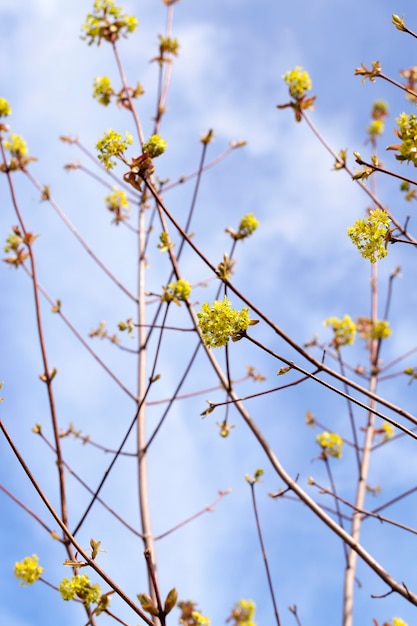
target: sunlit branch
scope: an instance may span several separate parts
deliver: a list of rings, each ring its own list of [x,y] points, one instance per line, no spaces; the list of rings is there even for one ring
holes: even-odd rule
[[[46,507],[61,529],[64,535],[82,558],[115,592],[148,626],[153,626],[153,622],[148,617],[125,593],[97,564],[82,547],[71,533],[51,504],[37,482],[13,441],[4,425],[2,420],[0,420],[0,428],[24,471]]]

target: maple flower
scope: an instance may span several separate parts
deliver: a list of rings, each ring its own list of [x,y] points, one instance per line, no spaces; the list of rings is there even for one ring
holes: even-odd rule
[[[38,565],[39,559],[35,554],[31,557],[27,557],[20,562],[15,563],[14,573],[17,578],[21,580],[20,584],[23,586],[30,585],[39,579],[43,571],[42,567]]]

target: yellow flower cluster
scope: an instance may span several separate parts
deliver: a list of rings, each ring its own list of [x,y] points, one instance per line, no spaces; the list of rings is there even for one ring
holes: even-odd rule
[[[39,579],[43,571],[42,567],[38,565],[39,559],[35,554],[31,557],[27,557],[20,562],[15,563],[14,573],[17,578],[21,580],[20,584],[23,586],[32,584]]]
[[[417,168],[417,115],[402,113],[396,120],[399,128],[394,131],[401,141],[401,145],[390,146],[390,149],[397,149],[399,153],[395,155],[396,160],[411,162]]]
[[[155,158],[161,155],[166,150],[167,146],[167,142],[162,139],[159,135],[152,135],[147,142],[143,143],[143,153],[150,158]]]
[[[233,626],[257,626],[253,620],[255,612],[256,606],[252,600],[248,600],[242,599],[236,603],[234,608],[231,613],[229,620],[233,620]]]
[[[330,433],[324,430],[324,432],[316,436],[316,442],[321,446],[322,450],[322,454],[327,457],[327,456],[331,456],[339,459],[342,455],[343,439],[339,435],[335,433]]]
[[[296,66],[293,70],[290,70],[283,75],[284,81],[288,84],[289,88],[289,92],[291,97],[297,100],[303,97],[306,91],[309,91],[312,87],[312,82],[310,77],[307,71],[303,70],[300,66]]]
[[[112,43],[116,42],[121,35],[125,37],[136,29],[138,22],[136,17],[123,14],[121,7],[116,6],[113,0],[94,0],[93,13],[87,14],[86,21],[82,28],[84,32],[83,39],[89,39],[88,44],[91,45],[96,41],[99,46],[102,39]]]
[[[130,204],[126,192],[119,190],[115,187],[113,189],[113,193],[106,197],[105,200],[107,209],[115,214],[115,218],[114,221],[117,225],[119,223],[124,219],[128,219],[128,212],[130,208]]]
[[[363,340],[385,339],[390,337],[392,331],[390,327],[389,322],[385,320],[377,320],[373,321],[371,318],[363,317],[358,317],[356,325],[360,336]]]
[[[256,230],[259,225],[258,220],[254,217],[253,213],[249,213],[244,216],[241,220],[239,225],[238,238],[241,239],[245,238],[251,235]]]
[[[231,228],[226,228],[225,232],[229,233],[234,240],[236,241],[244,239],[250,236],[256,230],[259,225],[258,220],[254,217],[253,213],[249,213],[242,217],[240,222],[238,232]]]
[[[338,350],[342,346],[351,344],[354,342],[356,331],[356,326],[349,315],[345,315],[343,319],[335,317],[330,317],[322,323],[326,326],[331,326],[334,334],[334,337],[331,344]]]
[[[126,139],[123,139],[122,136],[111,129],[105,132],[103,137],[96,143],[96,147],[99,152],[98,157],[106,169],[112,169],[117,163],[112,159],[117,158],[122,158],[123,154],[126,150],[128,145],[133,143],[133,139],[130,133],[125,132]]]
[[[161,301],[169,303],[170,302],[174,302],[179,305],[181,300],[185,302],[191,293],[192,289],[190,284],[184,279],[180,279],[175,282],[169,284],[167,288],[163,288],[164,294],[161,299]]]
[[[408,624],[403,620],[401,618],[393,617],[391,621],[392,622],[392,626],[408,626]]]
[[[394,428],[390,423],[386,422],[385,421],[382,425],[383,435],[383,440],[384,442],[389,440],[393,438],[395,434],[395,432]]]
[[[356,221],[353,225],[346,230],[348,235],[363,257],[369,260],[371,263],[375,263],[377,259],[382,259],[388,254],[386,244],[389,235],[390,219],[386,212],[380,209],[376,209],[369,212],[368,217]]]
[[[0,97],[0,117],[6,117],[10,115],[11,115],[12,111],[10,106],[6,99]]]
[[[89,578],[86,574],[81,575],[75,575],[70,579],[64,578],[59,585],[58,589],[62,597],[66,602],[77,597],[79,598],[88,604],[98,602],[100,595],[100,588],[98,584],[91,584]]]
[[[383,135],[384,129],[384,119],[388,114],[388,106],[384,100],[378,100],[374,102],[371,115],[373,119],[367,129],[371,141],[375,141],[377,136]]]
[[[235,341],[241,338],[242,334],[246,331],[251,322],[248,315],[248,308],[243,308],[240,312],[231,308],[231,304],[225,295],[223,302],[215,300],[212,304],[204,303],[197,314],[198,320],[198,324],[202,333],[204,342],[208,348],[225,346],[231,337]]]
[[[104,106],[106,106],[111,102],[111,98],[114,94],[114,91],[112,87],[110,78],[105,76],[101,77],[96,77],[94,81],[93,88],[93,96],[98,102]]]
[[[3,141],[3,145],[5,149],[9,151],[14,156],[24,156],[28,154],[28,149],[26,144],[23,138],[19,135],[14,134],[10,133],[8,140]]]
[[[210,626],[210,620],[209,618],[202,615],[198,612],[197,611],[193,611],[192,613],[192,617],[194,621],[194,625],[197,626]]]

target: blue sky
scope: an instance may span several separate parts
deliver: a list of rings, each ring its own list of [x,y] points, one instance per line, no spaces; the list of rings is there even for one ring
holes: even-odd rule
[[[370,154],[364,137],[374,99],[387,99],[391,113],[381,148],[393,142],[394,117],[413,108],[396,89],[380,81],[362,86],[353,68],[378,59],[391,76],[415,62],[414,42],[391,26],[391,13],[404,14],[411,28],[417,24],[417,11],[407,2],[380,0],[342,2],[274,3],[267,0],[213,0],[209,3],[182,1],[175,6],[174,33],[180,42],[162,134],[170,146],[158,164],[158,176],[174,180],[196,169],[200,153],[199,134],[214,128],[215,141],[208,149],[212,159],[234,139],[249,141],[203,177],[193,229],[196,242],[216,265],[230,245],[223,229],[237,226],[241,216],[252,211],[261,223],[255,236],[239,245],[234,283],[300,344],[314,337],[330,338],[322,323],[328,316],[369,315],[369,267],[348,240],[345,229],[364,213],[369,201],[343,172],[332,172],[333,161],[304,124],[296,124],[290,111],[275,108],[289,99],[281,75],[298,64],[309,70],[317,100],[312,118],[332,147]],[[243,597],[257,601],[257,626],[274,623],[245,476],[262,466],[266,473],[258,491],[259,505],[282,624],[296,623],[286,607],[297,604],[303,626],[341,623],[343,553],[341,544],[298,502],[270,499],[267,494],[283,487],[237,414],[230,415],[236,426],[227,440],[219,438],[215,422],[222,420],[222,408],[201,421],[207,399],[218,400],[223,396],[216,392],[177,403],[150,454],[151,503],[156,535],[215,500],[218,489],[233,489],[215,510],[157,544],[162,593],[176,586],[182,599],[194,599],[215,625],[223,623],[234,602]],[[58,0],[0,1],[0,94],[13,106],[12,131],[23,135],[37,161],[31,169],[41,183],[50,185],[54,198],[93,248],[130,289],[136,289],[135,242],[127,228],[113,226],[102,201],[108,191],[81,172],[64,172],[63,164],[77,160],[95,168],[75,147],[57,141],[60,134],[77,135],[90,151],[106,129],[134,132],[127,112],[99,106],[91,97],[93,77],[107,75],[117,83],[116,67],[109,48],[86,45],[78,36],[91,3],[79,0],[64,4]],[[38,379],[42,367],[35,328],[30,284],[23,272],[1,265],[0,270],[0,304],[2,417],[40,483],[57,506],[54,458],[30,429],[40,421],[49,435],[45,389]],[[104,319],[112,330],[120,320],[136,315],[131,303],[101,273],[28,181],[16,174],[17,195],[30,231],[42,234],[36,245],[40,282],[54,298],[61,298],[65,313],[84,337]],[[116,447],[133,416],[131,403],[43,303],[49,361],[59,370],[55,386],[61,428],[71,423],[106,446]],[[84,615],[44,585],[22,589],[12,575],[15,560],[38,553],[47,579],[55,584],[69,572],[62,566],[64,552],[9,499],[1,493],[0,570],[0,623],[27,626],[83,623]],[[287,471],[306,489],[309,474],[327,486],[313,432],[303,424],[307,409],[332,429],[348,434],[346,403],[311,383],[253,400],[247,406]],[[139,30],[119,47],[130,84],[140,81],[147,91],[138,104],[146,135],[151,132],[156,89],[156,65],[148,62],[157,52],[157,34],[164,32],[164,3],[129,0],[122,7],[139,18]],[[101,540],[106,551],[99,562],[133,597],[146,589],[142,547],[97,505],[78,539],[87,547],[91,536]],[[414,248],[394,246],[380,267],[381,317],[389,274],[400,264],[403,278],[397,281],[390,320],[394,331],[383,355],[385,362],[416,346]],[[368,502],[370,508],[415,485],[416,463],[411,441],[400,439],[374,453],[369,484],[383,486],[382,493]],[[416,589],[412,537],[390,526],[364,524],[363,543],[399,579]],[[388,590],[364,565],[359,565],[354,623],[362,626],[400,616],[412,626],[415,609],[394,595],[378,600],[369,598]],[[134,526],[138,521],[134,464],[126,458],[118,462],[102,493]],[[238,389],[244,394],[276,386],[278,363],[241,341],[231,347],[232,377],[243,377],[248,363],[268,377],[263,386],[245,385]],[[0,482],[55,528],[33,492],[4,440],[0,440]],[[161,382],[151,399],[169,396],[194,343],[183,337],[169,340],[161,358]],[[67,461],[92,486],[97,484],[110,458],[76,441],[63,440]],[[93,341],[93,347],[134,391],[135,360],[103,342]],[[400,377],[382,384],[380,392],[416,414],[415,389]],[[378,178],[379,195],[401,220],[414,209],[398,197],[398,181]],[[352,496],[353,455],[348,449],[334,469],[340,492]],[[167,205],[181,219],[189,207],[194,186],[184,185],[166,194]],[[3,176],[0,180],[0,232],[3,242],[15,220]],[[185,391],[213,386],[215,379],[202,355]],[[159,294],[167,275],[159,252],[150,252],[150,290]],[[182,262],[183,273],[192,283],[209,277],[209,271],[187,251]],[[295,355],[262,324],[252,329],[255,337],[290,359]],[[68,476],[73,524],[89,499]],[[405,524],[415,525],[413,496],[388,511]],[[360,344],[348,353],[353,366],[367,358]],[[139,621],[115,599],[114,607],[131,625]],[[194,291],[196,302],[213,298],[214,287]],[[149,409],[150,425],[158,420],[159,405]],[[387,165],[396,166],[391,154],[382,153]],[[104,616],[100,623],[115,623]]]

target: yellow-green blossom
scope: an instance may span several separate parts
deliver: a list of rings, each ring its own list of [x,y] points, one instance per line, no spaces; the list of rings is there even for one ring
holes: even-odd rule
[[[233,626],[257,626],[253,620],[255,613],[256,605],[252,600],[248,600],[242,599],[236,603],[234,608],[228,620],[233,620]]]
[[[390,327],[389,322],[385,320],[373,320],[367,317],[358,317],[357,319],[356,326],[359,334],[362,339],[369,341],[369,340],[389,338],[392,331]]]
[[[163,287],[164,294],[161,299],[161,301],[169,303],[170,302],[174,302],[179,305],[181,300],[185,302],[191,293],[192,289],[191,285],[184,279],[180,279],[169,284],[167,288]]]
[[[372,327],[371,334],[372,339],[378,339],[389,338],[392,332],[388,321],[384,320],[378,320],[374,322]]]
[[[11,115],[12,111],[10,106],[6,99],[0,97],[0,117],[6,117],[10,115]]]
[[[383,120],[379,119],[374,119],[367,128],[367,132],[370,136],[371,139],[375,139],[378,136],[383,134],[384,130],[384,124]]]
[[[300,66],[296,66],[293,70],[286,72],[283,76],[284,81],[288,84],[289,88],[289,92],[291,97],[297,100],[304,96],[305,92],[312,88],[312,82],[310,77],[307,71],[303,70]]]
[[[342,455],[343,439],[339,435],[335,433],[330,433],[324,430],[324,432],[316,436],[316,441],[322,448],[322,454],[327,457],[327,456],[331,456],[339,459]]]
[[[28,150],[26,143],[20,135],[12,134],[12,132],[9,136],[8,140],[4,140],[3,143],[4,148],[9,151],[14,156],[27,156]]]
[[[393,617],[391,621],[392,622],[392,626],[408,626],[408,624],[403,620],[401,618]]]
[[[66,602],[77,597],[85,602],[85,603],[90,604],[98,601],[101,594],[99,584],[91,584],[89,578],[86,574],[81,575],[75,575],[70,579],[64,578],[59,585],[58,589],[62,597]]]
[[[167,142],[162,139],[159,135],[152,135],[147,142],[143,143],[143,153],[147,155],[147,156],[151,158],[155,158],[159,156],[166,150],[167,146]]]
[[[115,5],[114,0],[95,0],[92,13],[87,14],[86,21],[82,27],[84,32],[83,39],[89,39],[88,44],[91,45],[96,41],[99,46],[102,39],[112,43],[116,42],[121,35],[125,37],[136,29],[138,22],[136,17],[126,15],[122,13],[122,8]]]
[[[192,615],[193,620],[194,618],[194,625],[197,626],[210,626],[210,620],[209,618],[202,615],[198,612],[193,610]]]
[[[395,433],[394,427],[390,423],[386,422],[384,422],[382,426],[383,433],[383,440],[384,442],[389,440],[393,438]]]
[[[21,582],[19,583],[23,586],[30,585],[39,579],[43,571],[42,567],[38,565],[39,559],[35,554],[31,557],[27,557],[20,562],[15,562],[14,574]]]
[[[386,246],[389,233],[390,223],[390,219],[386,212],[380,209],[376,209],[369,212],[369,215],[365,218],[357,220],[352,227],[347,228],[347,235],[351,238],[352,242],[356,246],[363,257],[367,259],[372,263],[375,263],[377,259],[382,259],[388,254]]]
[[[166,37],[159,35],[160,42],[159,49],[159,56],[152,60],[158,62],[161,64],[165,62],[170,62],[170,55],[177,56],[179,47],[179,43],[177,39]]]
[[[130,204],[126,192],[119,190],[115,187],[113,189],[113,193],[106,197],[105,201],[107,209],[115,214],[114,222],[117,224],[123,220],[129,218],[128,212],[130,209]]]
[[[256,230],[259,225],[258,220],[254,217],[253,213],[249,213],[244,216],[241,220],[239,226],[239,233],[241,236],[241,238],[247,237],[252,234]]]
[[[331,344],[337,349],[344,345],[348,345],[354,342],[356,331],[356,326],[349,315],[345,315],[343,319],[335,317],[330,317],[322,323],[326,326],[331,326],[334,334],[334,337]]]
[[[398,145],[389,146],[389,149],[395,150],[399,153],[394,156],[397,160],[411,162],[417,168],[417,116],[414,114],[410,114],[402,113],[396,120],[398,127],[394,132],[402,142]]]
[[[223,302],[215,300],[212,304],[204,303],[197,314],[198,322],[203,338],[205,344],[208,348],[225,346],[231,337],[235,341],[240,339],[251,323],[248,314],[248,309],[244,307],[240,312],[231,308],[231,304],[225,295]]]
[[[102,105],[106,106],[111,102],[111,98],[114,94],[114,91],[112,87],[110,78],[104,76],[102,77],[96,77],[94,81],[93,88],[93,97]]]
[[[237,232],[231,228],[226,228],[225,232],[229,233],[234,240],[239,240],[244,239],[251,235],[257,228],[259,224],[258,220],[254,217],[253,213],[249,213],[242,217],[240,222],[238,231]]]
[[[116,166],[115,158],[121,158],[123,161],[123,153],[127,150],[127,146],[133,143],[133,139],[130,133],[125,133],[126,140],[122,136],[111,129],[105,132],[103,138],[96,143],[96,147],[99,153],[98,157],[106,169],[110,169]]]

